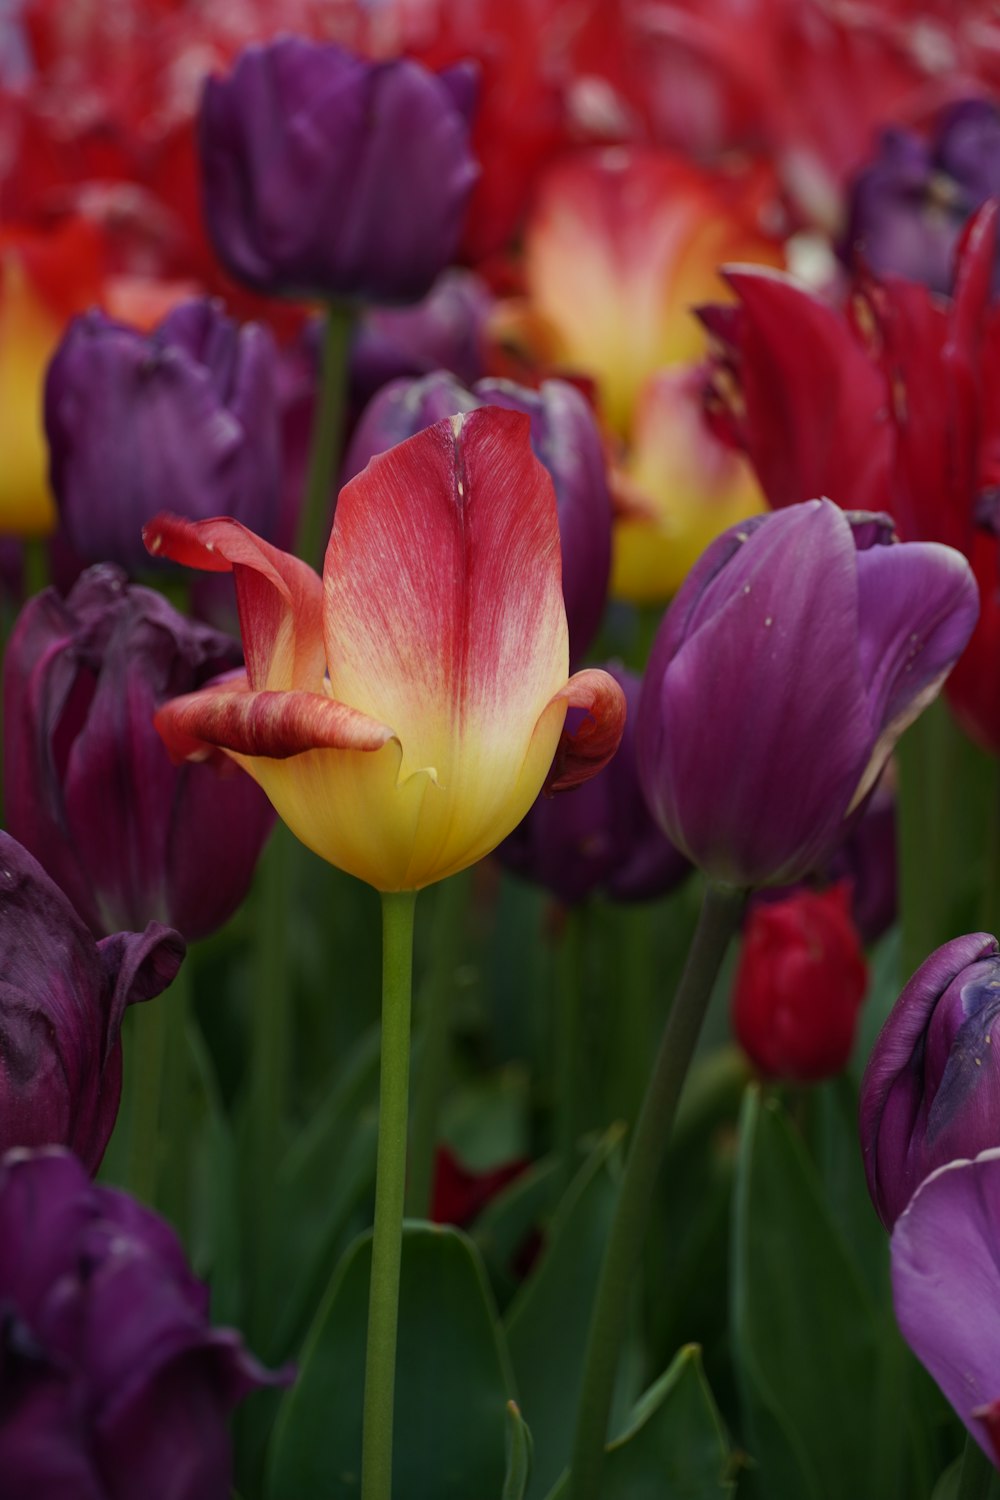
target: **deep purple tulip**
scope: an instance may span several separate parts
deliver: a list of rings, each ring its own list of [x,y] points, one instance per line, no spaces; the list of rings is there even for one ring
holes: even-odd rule
[[[669,839],[716,882],[739,887],[793,883],[828,859],[875,784],[900,733],[934,697],[968,639],[978,613],[978,592],[969,565],[959,553],[934,543],[891,544],[887,518],[849,516],[828,500],[814,500],[749,520],[730,529],[706,550],[672,603],[654,644],[640,702],[637,731],[640,778],[652,812]]]
[[[1000,197],[1000,110],[991,100],[971,99],[951,105],[940,116],[929,141],[906,129],[894,127],[883,133],[877,157],[859,174],[851,193],[848,226],[844,239],[846,257],[857,255],[878,275],[893,274],[922,283],[943,294],[951,291],[954,253],[962,230],[970,215],[990,197]]]
[[[371,307],[359,324],[351,349],[350,373],[352,398],[361,407],[392,379],[415,378],[440,370],[450,372],[466,386],[485,375],[484,352],[486,323],[495,300],[486,283],[472,271],[460,268],[446,269],[424,300],[410,307]]]
[[[121,1023],[127,1005],[158,996],[174,978],[186,950],[178,933],[151,922],[143,933],[120,932],[96,942],[61,890],[11,836],[0,831],[0,1149],[55,1144],[70,1146],[92,1173],[98,1167],[115,1123],[121,1093]]]
[[[180,616],[159,593],[128,583],[120,570],[108,563],[83,573],[65,602],[51,588],[29,602],[16,623],[4,659],[4,744],[8,825],[69,896],[96,935],[163,919],[193,941],[222,926],[246,894],[260,850],[273,821],[273,811],[252,779],[231,767],[205,762],[174,765],[153,725],[153,714],[167,699],[191,691],[243,663],[240,645],[211,628]]]
[[[634,726],[641,679],[614,663],[604,667],[624,690],[627,706],[625,729],[618,751],[601,773],[563,799],[540,796],[520,825],[496,850],[505,867],[544,888],[568,905],[575,905],[597,891],[621,902],[648,900],[673,888],[690,872],[690,864],[672,847],[651,818],[638,782]]]
[[[257,1387],[288,1379],[288,1371],[271,1376],[248,1354],[237,1332],[210,1326],[207,1289],[192,1275],[178,1238],[165,1222],[122,1192],[90,1184],[78,1161],[65,1151],[11,1152],[0,1164],[0,1473],[6,1500],[227,1500],[233,1483],[228,1417],[233,1408]]]
[[[955,1160],[926,1178],[896,1223],[891,1242],[893,1292],[897,1321],[907,1342],[941,1388],[970,1433],[994,1464],[1000,1468],[1000,1149],[990,1149],[969,1160]]]
[[[860,1105],[860,1134],[869,1190],[882,1222],[891,1229],[921,1181],[937,1168],[960,1157],[970,1157],[1000,1143],[1000,949],[995,938],[980,932],[955,939],[935,951],[912,976],[893,1008],[873,1048],[862,1083]]]
[[[447,372],[439,371],[419,380],[394,380],[377,393],[360,419],[348,449],[344,471],[345,481],[360,472],[373,457],[445,417],[489,404],[524,413],[530,418],[532,449],[551,474],[556,494],[562,554],[563,590],[569,628],[571,663],[579,663],[596,634],[604,609],[610,572],[612,507],[601,438],[590,405],[576,388],[561,380],[546,380],[537,391],[504,379],[483,379],[468,390]]]
[[[148,335],[93,311],[72,321],[49,367],[45,391],[45,422],[50,451],[50,473],[63,527],[73,548],[88,562],[115,561],[132,571],[150,567],[141,537],[142,526],[163,508],[195,520],[228,513],[264,536],[272,536],[278,513],[281,461],[274,344],[271,334],[259,325],[236,326],[212,301],[198,300],[177,307]]]
[[[264,292],[391,303],[419,301],[454,256],[469,194],[478,174],[469,146],[469,126],[477,89],[473,65],[462,64],[437,76],[410,59],[370,63],[335,45],[285,37],[265,46],[247,47],[226,79],[207,80],[198,121],[206,223],[217,254],[232,276]]]

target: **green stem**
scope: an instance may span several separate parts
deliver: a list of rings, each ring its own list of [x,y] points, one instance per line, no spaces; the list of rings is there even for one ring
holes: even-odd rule
[[[600,1493],[605,1443],[621,1343],[624,1332],[636,1263],[641,1251],[649,1208],[681,1092],[711,994],[730,939],[739,924],[747,893],[707,885],[699,920],[664,1032],[628,1154],[602,1268],[588,1336],[570,1470],[568,1500],[596,1500]]]
[[[955,755],[957,733],[942,702],[933,703],[907,731],[895,752],[900,775],[897,809],[899,888],[901,919],[901,978],[907,980],[926,956],[951,935],[952,864],[951,831],[954,825]]]
[[[50,565],[47,539],[39,537],[24,538],[22,546],[23,568],[23,592],[26,600],[36,596],[50,585]]]
[[[574,908],[567,913],[565,927],[557,942],[555,957],[555,1038],[554,1079],[556,1088],[555,1109],[555,1144],[557,1158],[560,1164],[561,1195],[569,1186],[576,1165],[576,1144],[581,1130],[580,1091],[585,1082],[581,1077],[580,1014],[584,968],[583,953],[586,919],[582,909]]]
[[[312,566],[321,567],[330,525],[332,492],[337,478],[345,416],[349,351],[355,311],[349,304],[331,303],[327,309],[322,348],[319,386],[313,418],[308,469],[297,539],[297,554]]]
[[[1000,922],[1000,757],[992,757],[991,776],[992,783],[988,819],[986,831],[985,868],[982,895],[982,907],[981,924],[984,931],[995,933]]]
[[[957,1492],[955,1500],[991,1500],[1000,1487],[997,1481],[997,1471],[971,1434],[967,1434]]]
[[[374,1224],[365,1370],[361,1500],[392,1500],[392,1444],[396,1346],[406,1164],[413,930],[416,892],[382,894],[383,930],[383,984],[380,1095]]]
[[[461,948],[462,932],[469,902],[470,878],[466,871],[443,882],[434,893],[432,961],[426,984],[422,988],[422,1040],[411,1131],[406,1196],[407,1217],[426,1219],[430,1213],[440,1104],[448,1073],[452,997]]]

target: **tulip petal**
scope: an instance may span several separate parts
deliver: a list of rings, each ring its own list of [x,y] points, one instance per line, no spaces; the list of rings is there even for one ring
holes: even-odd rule
[[[970,636],[979,612],[978,589],[969,564],[959,552],[934,543],[911,543],[905,546],[873,547],[857,554],[859,611],[870,624],[859,640],[860,665],[867,690],[875,747],[852,803],[857,806],[872,787],[900,735],[935,697]]]
[[[798,879],[827,848],[856,786],[859,766],[866,765],[871,739],[857,657],[858,623],[855,545],[843,512],[826,500],[749,521],[715,543],[679,595],[654,646],[639,711],[640,773],[653,813],[676,845],[717,880],[742,885]],[[732,735],[738,725],[745,747],[739,775],[733,775]]]
[[[233,572],[249,681],[253,689],[303,689],[320,692],[325,669],[322,616],[322,583],[312,567],[268,544],[239,523],[224,517],[193,523],[172,515],[159,515],[142,532],[149,553],[206,571]]]
[[[552,702],[564,701],[568,708],[586,710],[586,716],[574,732],[564,727],[544,789],[549,795],[578,786],[599,772],[613,756],[621,741],[626,719],[626,699],[621,687],[610,674],[600,670],[588,669],[575,674]]]
[[[213,745],[237,757],[265,757],[281,760],[320,748],[376,751],[394,737],[392,729],[320,693],[252,691],[245,674],[221,679],[201,690],[169,701],[153,719],[169,750],[178,759],[194,758]]]
[[[970,1160],[957,1160],[937,1170],[922,1183],[896,1225],[891,1241],[893,1290],[897,1320],[907,1342],[931,1374],[975,1440],[992,1461],[996,1461],[984,1413],[1000,1392],[1000,1149],[991,1149]]]

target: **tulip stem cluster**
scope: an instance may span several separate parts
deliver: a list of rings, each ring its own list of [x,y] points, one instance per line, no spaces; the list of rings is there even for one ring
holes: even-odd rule
[[[746,900],[745,891],[708,884],[699,919],[666,1026],[630,1146],[606,1249],[589,1329],[571,1461],[568,1500],[598,1500],[609,1416],[623,1333],[650,1204],[682,1090],[712,991],[730,941],[739,924]]]
[[[396,1348],[406,1166],[413,930],[416,895],[415,891],[382,894],[383,932],[383,980],[381,1058],[375,1202],[365,1376],[362,1451],[362,1500],[392,1500],[392,1443]]]
[[[409,1217],[426,1219],[430,1216],[440,1101],[446,1092],[453,992],[460,951],[461,937],[469,906],[470,882],[465,871],[441,883],[435,891],[432,931],[432,960],[426,981],[421,987],[421,1038],[419,1070],[415,1091],[406,1192],[406,1211]]]
[[[565,930],[556,941],[554,998],[555,1004],[555,1075],[556,1079],[555,1122],[556,1149],[563,1192],[568,1188],[575,1167],[576,1145],[580,1131],[580,1073],[581,1061],[580,1014],[584,968],[583,953],[585,930],[583,912],[572,909],[567,915]]]
[[[131,1079],[136,1082],[130,1090],[131,1108],[127,1175],[130,1192],[150,1206],[156,1202],[160,1168],[161,1115],[168,1050],[168,1030],[172,1019],[166,1003],[140,1006],[132,1015]]]
[[[330,532],[330,502],[339,468],[345,412],[349,351],[354,322],[354,310],[348,303],[332,302],[327,307],[322,344],[320,378],[313,418],[308,470],[297,539],[296,554],[314,566],[322,567],[324,543]]]

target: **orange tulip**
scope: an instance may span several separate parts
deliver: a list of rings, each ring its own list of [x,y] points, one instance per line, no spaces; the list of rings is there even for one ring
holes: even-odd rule
[[[440,422],[377,458],[341,492],[321,580],[308,565],[272,547],[229,518],[195,523],[160,516],[145,531],[149,551],[211,571],[234,571],[247,671],[165,705],[156,721],[175,754],[198,756],[217,746],[257,779],[292,832],[323,858],[383,891],[418,890],[470,865],[492,850],[519,822],[543,787],[556,792],[585,780],[610,759],[621,737],[626,705],[619,685],[603,671],[585,670],[568,679],[568,648],[554,492],[548,473],[531,452],[527,417],[487,407]],[[587,710],[572,734],[564,724],[570,707]]]

